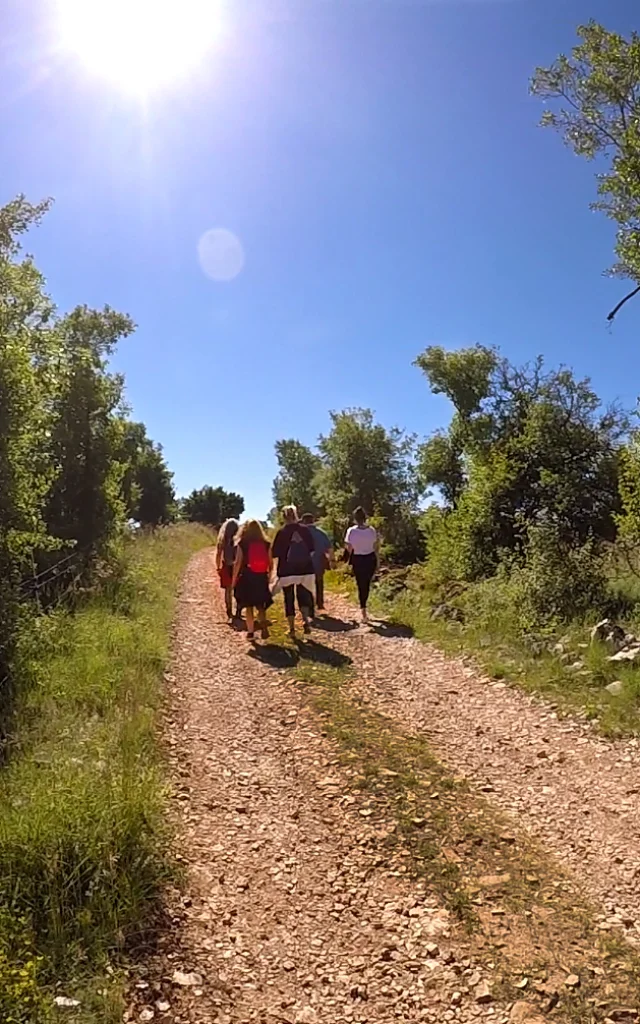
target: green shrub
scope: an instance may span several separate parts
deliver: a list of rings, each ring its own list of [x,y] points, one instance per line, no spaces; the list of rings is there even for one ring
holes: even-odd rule
[[[525,563],[512,568],[509,589],[513,597],[519,622],[524,629],[581,619],[590,613],[597,613],[605,608],[609,599],[604,558],[601,548],[591,539],[579,547],[565,542],[554,523],[529,527]]]
[[[73,614],[61,612],[43,619],[39,638],[33,631],[20,661],[23,676],[9,761],[0,776],[0,977],[12,978],[14,1006],[21,1007],[19,981],[38,989],[54,981],[73,981],[98,969],[108,955],[121,949],[150,922],[169,870],[164,812],[164,785],[157,750],[155,728],[178,579],[190,554],[212,540],[203,527],[181,526],[138,537],[125,546],[121,574],[110,577],[106,592],[93,596]],[[9,925],[15,917],[28,923],[35,958],[14,951],[15,941]],[[12,1006],[15,1021],[39,1019],[17,1009]]]

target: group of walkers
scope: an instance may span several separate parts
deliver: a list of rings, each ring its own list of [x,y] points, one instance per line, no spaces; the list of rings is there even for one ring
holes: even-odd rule
[[[220,529],[217,542],[216,561],[221,586],[224,590],[227,615],[231,622],[245,611],[247,635],[253,641],[257,622],[262,639],[268,639],[269,635],[266,613],[276,595],[282,591],[290,636],[295,639],[296,601],[302,618],[304,633],[309,635],[316,612],[324,612],[324,574],[333,564],[334,555],[332,542],[324,531],[317,526],[314,515],[306,512],[300,520],[296,506],[287,506],[282,511],[283,523],[270,543],[259,520],[251,519],[240,525],[236,519],[228,519]],[[350,527],[345,538],[345,558],[352,567],[357,584],[363,623],[368,621],[367,605],[371,584],[378,567],[378,537],[375,529],[367,524],[366,512],[360,507],[354,511],[355,525]]]

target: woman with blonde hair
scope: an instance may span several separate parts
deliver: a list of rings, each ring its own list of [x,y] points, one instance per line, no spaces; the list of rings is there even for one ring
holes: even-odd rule
[[[269,586],[269,582],[272,566],[270,546],[259,520],[252,519],[247,521],[241,526],[237,536],[236,555],[233,570],[232,582],[238,607],[246,612],[247,635],[250,640],[254,639],[255,612],[257,610],[262,639],[268,639],[269,634],[266,618],[266,610],[273,602]]]
[[[232,579],[236,552],[235,542],[239,526],[237,519],[229,518],[222,525],[219,530],[216,547],[216,566],[220,580],[220,586],[224,591],[227,616],[230,621],[234,618],[232,605],[233,595]],[[236,618],[239,618],[239,609],[236,609]]]

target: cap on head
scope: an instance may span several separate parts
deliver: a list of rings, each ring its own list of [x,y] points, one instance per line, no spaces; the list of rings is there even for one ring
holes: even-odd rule
[[[315,520],[314,514],[310,512],[305,512],[301,518],[301,523],[308,525],[312,525]]]

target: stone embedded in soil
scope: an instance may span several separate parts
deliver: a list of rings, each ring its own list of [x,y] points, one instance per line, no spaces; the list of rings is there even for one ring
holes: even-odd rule
[[[520,1000],[513,1004],[510,1015],[510,1024],[540,1024],[545,1024],[545,1018],[542,1017],[537,1006],[525,1000]]]
[[[172,976],[172,981],[174,985],[181,987],[196,987],[202,984],[202,976],[195,972],[184,972],[177,970],[175,970]]]
[[[605,689],[608,693],[614,696],[617,696],[623,693],[624,685],[622,681],[616,680],[607,685]]]
[[[479,882],[482,887],[493,888],[499,887],[507,884],[510,882],[511,878],[510,874],[505,873],[500,875],[488,875],[480,877]]]
[[[475,989],[474,996],[477,1003],[482,1005],[490,1003],[493,1001],[493,995],[489,985],[486,981],[482,981]]]
[[[640,646],[633,646],[619,651],[615,654],[607,658],[607,661],[614,663],[627,663],[636,664],[640,659]]]

